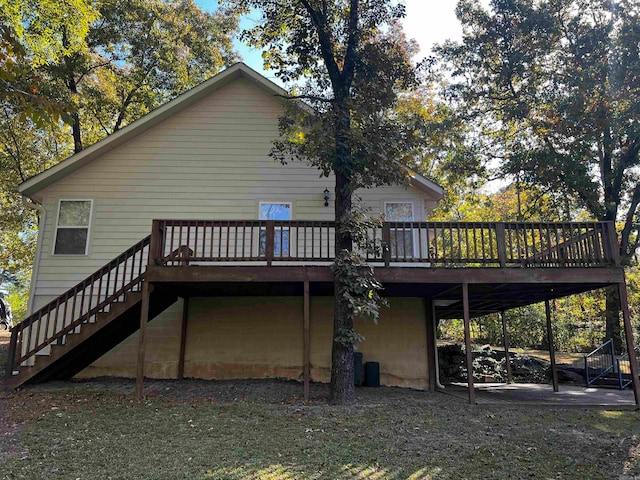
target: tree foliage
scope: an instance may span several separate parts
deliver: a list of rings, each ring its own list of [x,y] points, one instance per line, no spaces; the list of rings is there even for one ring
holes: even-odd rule
[[[476,2],[461,0],[456,10],[464,31],[462,43],[447,43],[438,49],[455,80],[448,94],[481,122],[492,142],[494,158],[499,161],[501,174],[570,198],[597,220],[622,222],[619,241],[622,263],[628,266],[639,244],[640,160],[640,4],[635,0],[492,0],[488,11]],[[607,330],[619,343],[620,333],[616,299],[611,293],[608,306],[610,314]]]
[[[178,1],[168,0],[99,0],[94,5],[99,17],[90,24],[86,36],[87,49],[76,51],[48,64],[48,72],[51,78],[65,94],[67,101],[76,107],[72,117],[72,129],[75,152],[80,151],[84,146],[112,133],[176,95],[204,80],[236,60],[231,39],[237,28],[238,16],[221,8],[212,13],[202,11],[193,0]],[[71,41],[67,36],[63,36],[63,44]]]

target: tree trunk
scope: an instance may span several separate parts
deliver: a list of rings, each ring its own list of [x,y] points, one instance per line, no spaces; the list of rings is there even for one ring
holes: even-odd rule
[[[624,350],[621,332],[622,333],[620,315],[621,305],[618,288],[617,284],[606,287],[605,292],[605,341],[612,339],[615,354],[622,354]],[[616,204],[616,209],[608,211],[601,221],[608,221],[612,227],[609,233],[612,237],[613,245],[613,249],[620,249],[616,252],[619,256],[620,266],[625,267],[629,265],[629,259],[620,248],[621,246],[618,240],[618,234],[614,224],[617,214],[617,204],[611,196],[609,196],[610,200],[608,204]],[[605,196],[605,202],[608,197]]]
[[[79,114],[77,113],[72,113],[71,117],[72,119],[72,132],[74,143],[74,153],[78,153],[83,150],[81,135],[81,130]]]
[[[354,314],[344,294],[349,288],[347,281],[337,270],[334,274],[334,326],[332,350],[332,361],[329,403],[334,404],[351,404],[354,400],[354,343],[346,338],[353,338]],[[336,132],[336,155],[334,172],[336,177],[335,196],[335,250],[336,258],[344,251],[352,252],[353,246],[353,239],[347,228],[343,228],[344,220],[351,214],[352,202],[352,180],[350,175],[351,153],[346,140],[346,133],[350,125],[350,116],[346,109],[339,109]]]
[[[623,345],[621,333],[620,312],[621,307],[617,284],[606,288],[605,292],[606,298],[606,310],[605,314],[606,320],[606,337],[605,341],[611,338],[613,341],[614,350],[616,354],[621,354],[623,351]]]
[[[78,153],[83,150],[81,131],[80,118],[77,110],[71,114],[72,122],[72,132],[74,143],[74,153]],[[70,92],[77,96],[78,93],[77,84],[73,75],[74,74],[69,74],[68,80],[67,84]]]
[[[80,119],[78,111],[76,110],[71,113],[72,125],[72,134],[74,142],[74,153],[78,153],[83,150]],[[74,74],[74,70],[72,66],[73,62],[70,57],[64,57],[64,65],[66,73],[66,86],[76,99],[77,98],[78,92],[77,83]],[[66,28],[63,28],[62,35],[62,42],[63,46],[68,47],[69,45],[69,41],[67,35]]]

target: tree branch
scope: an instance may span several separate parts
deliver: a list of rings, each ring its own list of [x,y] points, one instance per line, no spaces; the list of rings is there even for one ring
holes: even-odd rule
[[[625,220],[624,226],[621,235],[621,245],[620,243],[621,256],[626,260],[633,252],[633,250],[628,253],[628,248],[630,237],[634,227],[634,219],[636,215],[636,211],[640,202],[640,183],[635,185],[627,214]]]
[[[640,151],[640,137],[636,137],[627,149],[625,153],[620,156],[620,161],[615,170],[613,185],[614,191],[619,192],[621,191],[625,170],[633,164],[633,160],[636,159]]]
[[[351,87],[355,73],[356,58],[359,33],[358,25],[359,17],[359,0],[351,0],[348,24],[348,38],[342,74],[342,84],[347,87]]]
[[[318,96],[312,95],[285,95],[277,94],[274,96],[281,98],[283,98],[289,100],[303,99],[316,101],[330,103],[334,102],[334,100]]]
[[[322,17],[318,11],[312,6],[308,0],[299,0],[309,15],[317,33],[321,52],[331,81],[333,86],[334,92],[338,90],[340,86],[340,81],[341,73],[334,56],[334,46],[326,29],[326,15]]]

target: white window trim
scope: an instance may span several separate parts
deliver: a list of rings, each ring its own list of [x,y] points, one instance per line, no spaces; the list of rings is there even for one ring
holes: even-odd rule
[[[276,200],[272,201],[259,201],[258,208],[258,220],[262,220],[266,221],[266,219],[259,218],[261,217],[261,209],[262,205],[271,205],[276,204],[285,205],[289,205],[290,216],[290,220],[283,220],[285,221],[289,221],[293,220],[294,215],[293,214],[293,203],[289,201],[281,201]]]
[[[271,205],[275,204],[284,205],[289,205],[290,216],[289,220],[271,220],[276,222],[281,221],[289,221],[293,220],[293,203],[289,201],[283,201],[276,200],[272,201],[259,201],[258,210],[258,217],[259,221],[269,221],[269,220],[261,218],[261,209],[262,205]],[[287,227],[275,227],[275,230],[279,231],[280,230],[288,231],[290,229]],[[260,237],[258,237],[258,243],[260,243]],[[262,227],[260,230],[264,229],[266,227]],[[289,244],[287,248],[290,248],[290,244]],[[260,233],[257,234],[260,235]]]
[[[52,256],[60,257],[69,256],[75,257],[82,256],[87,256],[89,252],[89,247],[91,236],[91,228],[93,219],[94,203],[94,199],[80,198],[62,198],[58,200],[58,205],[55,225],[52,249]],[[81,254],[56,254],[55,251],[57,239],[57,233],[60,228],[87,228],[87,238],[85,248],[85,252]],[[62,203],[67,201],[86,202],[90,202],[90,213],[88,225],[74,226],[60,226],[58,225],[61,206]]]
[[[395,200],[393,201],[384,201],[384,210],[385,222],[389,221],[396,222],[395,220],[388,220],[386,217],[387,212],[386,208],[388,204],[411,204],[411,218],[410,222],[415,222],[415,206],[413,200]],[[412,235],[413,239],[413,257],[419,257],[420,253],[418,250],[417,232],[413,230]]]

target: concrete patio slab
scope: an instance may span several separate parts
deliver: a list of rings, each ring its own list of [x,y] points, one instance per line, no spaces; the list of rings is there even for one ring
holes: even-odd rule
[[[573,385],[560,385],[560,392],[553,392],[552,386],[547,384],[510,384],[487,383],[475,385],[476,404],[480,405],[501,404],[554,405],[552,406],[567,407],[605,406],[636,409],[633,391],[629,389],[621,390],[605,388],[589,388]],[[441,393],[450,395],[459,398],[464,401],[468,401],[468,392],[466,384],[461,383],[447,385]]]

